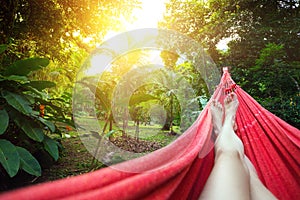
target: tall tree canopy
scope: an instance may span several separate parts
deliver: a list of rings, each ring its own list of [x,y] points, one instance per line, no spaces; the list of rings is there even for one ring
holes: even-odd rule
[[[14,60],[37,56],[49,58],[51,62],[48,68],[30,74],[31,78],[35,79],[52,81],[59,83],[56,88],[51,88],[52,96],[67,95],[70,100],[76,73],[89,52],[93,50],[97,45],[103,41],[104,37],[109,31],[123,29],[122,21],[132,19],[131,15],[131,11],[140,5],[137,0],[128,1],[124,0],[116,0],[114,1],[104,0],[24,0],[8,0],[2,2],[0,10],[0,44],[7,44],[8,48],[5,52],[5,57],[0,57],[0,61],[3,66],[11,64]]]
[[[17,176],[24,176],[18,171],[23,170],[31,175],[40,176],[43,166],[48,166],[59,158],[59,142],[54,139],[61,136],[62,124],[68,124],[66,128],[73,125],[71,112],[73,83],[78,70],[88,53],[95,48],[97,44],[101,42],[108,31],[122,29],[121,21],[130,20],[132,9],[139,5],[136,1],[116,0],[112,1],[106,0],[7,0],[1,1],[0,12],[0,102],[1,127],[0,134],[0,152],[5,155],[6,159],[0,159],[0,189],[6,189],[18,181],[9,178]]]
[[[244,0],[237,1],[231,0],[209,0],[205,1],[195,0],[170,0],[164,20],[160,25],[163,27],[174,29],[188,35],[202,43],[212,57],[219,66],[231,66],[231,72],[235,80],[247,91],[268,109],[295,126],[300,127],[300,122],[298,118],[300,110],[299,94],[300,68],[300,4],[299,0]],[[227,51],[219,51],[216,46],[219,42],[226,39],[229,41]]]
[[[120,19],[124,18],[129,20],[132,9],[140,4],[135,0],[130,1],[118,0],[113,1],[107,0],[32,0],[10,0],[2,2],[0,13],[0,43],[5,44],[10,42],[19,43],[19,52],[22,53],[35,50],[38,54],[50,57],[61,58],[63,52],[75,45],[88,51],[95,47],[97,43],[101,42],[105,34],[110,30],[116,30],[121,28],[121,24]]]

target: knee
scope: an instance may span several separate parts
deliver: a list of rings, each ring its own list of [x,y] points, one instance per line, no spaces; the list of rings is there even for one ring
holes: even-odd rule
[[[218,158],[222,157],[227,158],[239,159],[240,160],[242,155],[241,154],[239,150],[235,149],[219,148],[220,149],[216,149],[215,152],[215,157]]]
[[[242,141],[235,135],[230,137],[229,136],[225,137],[220,137],[215,144],[215,153],[217,154],[232,155],[240,156],[240,158],[244,158],[244,147]]]

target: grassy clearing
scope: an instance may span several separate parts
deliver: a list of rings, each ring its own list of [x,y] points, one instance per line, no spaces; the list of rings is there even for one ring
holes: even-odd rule
[[[177,137],[181,135],[180,128],[177,126],[173,126],[174,131],[179,134],[177,136],[173,136],[168,134],[168,131],[162,131],[161,129],[162,125],[156,124],[147,125],[141,124],[139,128],[139,139],[141,140],[145,140],[159,143],[163,146],[167,145],[177,138]],[[81,118],[79,124],[84,127],[88,127],[91,130],[95,131],[95,128],[91,128],[91,127],[98,127],[98,131],[97,129],[96,132],[101,132],[103,127],[104,127],[105,122],[103,121],[98,121],[92,118]],[[136,131],[136,126],[135,126],[133,121],[129,121],[128,124],[128,128],[126,131],[127,135],[133,138],[135,137]],[[121,130],[122,124],[117,125],[113,123],[113,130]],[[116,132],[115,135],[119,136],[122,132]],[[83,130],[81,133],[85,133]],[[108,132],[107,130],[106,133]]]
[[[92,171],[102,168],[107,166],[96,160],[96,162],[91,168],[93,156],[86,148],[83,144],[78,134],[78,132],[74,131],[70,131],[65,130],[62,135],[61,144],[62,142],[63,149],[60,154],[60,158],[55,164],[48,168],[44,169],[42,176],[37,178],[30,182],[30,184],[45,182],[78,175]],[[179,135],[176,136],[168,134],[168,131],[161,131],[161,125],[140,125],[140,132],[139,136],[140,140],[141,140],[159,143],[162,147],[167,145],[176,139]],[[96,122],[100,128],[104,126],[104,122],[102,121],[98,122],[91,118],[83,118],[79,123],[85,127],[94,127]],[[133,122],[129,122],[129,126],[127,132],[128,135],[134,137],[135,133],[135,128]],[[114,125],[113,128],[115,130],[121,129],[118,126]],[[174,128],[178,134],[180,132],[176,128],[180,128],[176,127]],[[88,132],[82,131],[81,130],[80,134]],[[119,132],[115,134],[119,134]]]

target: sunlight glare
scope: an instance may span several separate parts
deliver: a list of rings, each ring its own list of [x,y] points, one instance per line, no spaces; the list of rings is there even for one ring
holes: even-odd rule
[[[157,28],[157,23],[161,20],[162,20],[164,12],[165,12],[165,5],[166,1],[162,0],[141,0],[142,5],[140,9],[138,8],[134,9],[133,13],[132,14],[136,19],[136,20],[133,24],[127,23],[126,26],[127,30],[129,30],[139,28]]]
[[[86,70],[85,74],[88,75],[94,75],[101,74],[105,69],[109,65],[112,58],[110,55],[98,54],[100,55],[95,54],[97,55],[93,55],[90,61],[90,68]],[[104,64],[107,64],[107,66],[104,66]]]
[[[125,30],[121,30],[123,31],[127,31],[135,29],[146,28],[157,28],[158,26],[158,22],[163,19],[163,15],[165,11],[165,4],[170,0],[140,0],[141,4],[141,8],[136,8],[133,10],[132,15],[135,19],[132,23],[128,22],[125,18],[121,19],[121,20],[125,27]],[[105,35],[104,39],[107,39],[112,37],[119,33],[115,31],[111,30]]]
[[[158,28],[158,22],[163,19],[163,15],[165,11],[165,4],[170,0],[140,0],[141,4],[141,8],[136,8],[132,11],[132,15],[134,19],[133,22],[128,22],[125,18],[121,19],[122,22],[126,30],[115,31],[111,30],[105,35],[104,40],[105,41],[102,45],[112,50],[116,53],[122,52],[125,49],[127,49],[133,46],[136,41],[140,40],[145,36],[141,35],[136,35],[124,34],[124,32],[136,29],[147,28]],[[100,56],[95,54],[91,59],[91,64],[90,68],[86,72],[87,75],[96,75],[102,73],[103,67],[101,71],[101,63],[105,63],[113,57],[105,55]],[[149,53],[150,59],[157,60],[155,61],[162,64],[162,62],[158,52]],[[123,33],[123,35],[112,40],[108,40],[119,34],[119,33]],[[151,37],[155,37],[154,35]]]
[[[233,39],[230,38],[226,38],[221,40],[216,44],[216,48],[219,50],[223,51],[227,51],[229,47],[228,48],[228,43]]]

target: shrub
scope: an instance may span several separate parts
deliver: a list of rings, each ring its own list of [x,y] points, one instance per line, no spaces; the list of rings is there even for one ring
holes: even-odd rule
[[[45,67],[49,64],[49,60],[44,58],[30,58],[22,60],[18,60],[7,66],[1,66],[0,77],[0,162],[3,168],[8,173],[9,177],[13,177],[21,170],[35,176],[41,176],[41,165],[34,155],[39,152],[45,151],[56,161],[59,157],[59,143],[50,137],[50,134],[58,131],[54,123],[50,121],[45,110],[52,105],[46,92],[45,89],[56,86],[53,82],[47,81],[34,81],[29,79],[28,76],[31,72]],[[4,57],[3,53],[6,49],[6,45],[0,45],[0,54]]]

